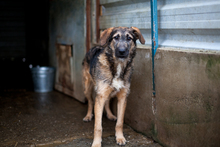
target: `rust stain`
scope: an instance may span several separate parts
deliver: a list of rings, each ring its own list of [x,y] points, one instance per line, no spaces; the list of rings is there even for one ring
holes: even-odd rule
[[[58,69],[58,80],[57,82],[61,84],[63,88],[66,88],[72,91],[73,91],[73,83],[71,81],[71,69],[70,64],[71,66],[70,62],[71,52],[71,45],[64,45],[56,44],[57,46],[56,55],[57,53]]]
[[[156,46],[156,41],[154,39],[153,43],[154,41],[154,46]]]

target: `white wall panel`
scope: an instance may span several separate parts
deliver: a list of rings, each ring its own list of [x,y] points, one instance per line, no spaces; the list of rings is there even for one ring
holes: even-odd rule
[[[159,46],[168,47],[187,48],[197,49],[220,50],[220,0],[158,0],[158,12]],[[110,27],[125,26],[129,27],[132,26],[138,27],[142,31],[144,36],[146,40],[146,45],[151,45],[151,37],[150,33],[151,23],[150,0],[100,0],[100,4],[103,5],[103,12],[100,18],[100,29],[105,29]]]

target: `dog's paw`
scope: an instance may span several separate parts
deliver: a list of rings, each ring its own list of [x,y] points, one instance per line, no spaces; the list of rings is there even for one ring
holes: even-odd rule
[[[84,122],[88,122],[92,120],[93,116],[94,115],[88,115],[84,117],[83,120]]]
[[[126,143],[126,139],[123,137],[119,137],[121,138],[116,138],[116,141],[118,145],[125,145]]]
[[[101,143],[94,144],[93,142],[92,147],[101,147]]]
[[[113,115],[107,115],[107,118],[112,121],[116,121],[117,119],[117,117]]]

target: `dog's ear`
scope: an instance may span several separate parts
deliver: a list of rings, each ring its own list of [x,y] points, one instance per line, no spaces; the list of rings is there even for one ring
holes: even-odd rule
[[[105,30],[101,33],[100,42],[101,47],[102,46],[105,45],[111,33],[114,28],[115,27],[110,27],[112,28],[109,28]]]
[[[137,39],[139,39],[141,43],[141,44],[145,44],[145,40],[142,35],[140,31],[137,27],[131,27],[132,30],[135,35],[136,35]]]

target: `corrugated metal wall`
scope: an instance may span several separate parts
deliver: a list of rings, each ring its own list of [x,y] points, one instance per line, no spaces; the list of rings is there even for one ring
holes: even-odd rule
[[[220,0],[208,0],[210,1],[202,0],[158,0],[158,25],[159,33],[158,37],[159,41],[159,46],[166,47],[171,47],[193,49],[201,49],[216,50],[220,50]],[[151,19],[150,4],[150,0],[100,0],[100,4],[103,5],[102,15],[100,18],[100,29],[105,29],[110,27],[123,26],[134,26],[139,28],[143,34],[146,41],[146,46],[151,45]]]
[[[10,57],[25,57],[26,53],[25,48],[26,43],[25,42],[25,4],[23,0],[21,1],[9,0],[11,1],[3,0],[1,1],[0,2],[0,57],[5,58]]]

